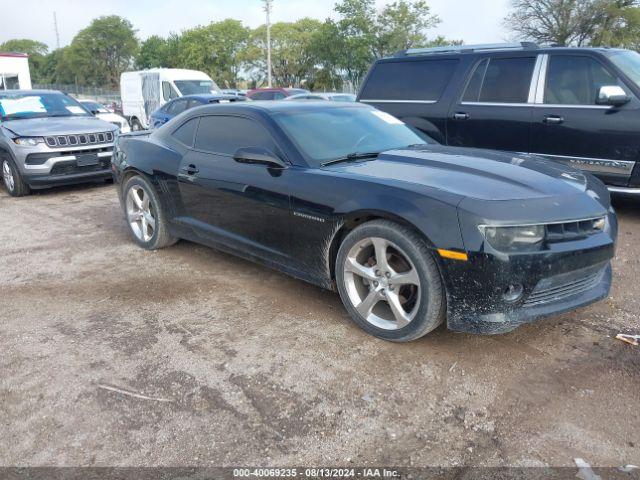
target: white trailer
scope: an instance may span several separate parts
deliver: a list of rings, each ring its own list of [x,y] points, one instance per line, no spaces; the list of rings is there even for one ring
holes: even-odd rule
[[[28,59],[28,55],[20,53],[0,52],[0,90],[7,90],[28,89],[32,89]]]
[[[148,129],[149,123],[149,116],[157,109],[173,98],[191,94],[220,93],[220,89],[208,75],[200,71],[180,69],[169,69],[159,68],[140,71],[125,72],[121,73],[120,84],[123,114],[131,126],[132,130]]]

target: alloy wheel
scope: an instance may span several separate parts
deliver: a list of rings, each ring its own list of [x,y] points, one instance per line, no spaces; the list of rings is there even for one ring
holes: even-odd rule
[[[406,327],[415,317],[419,309],[422,290],[420,279],[416,268],[403,250],[393,243],[383,238],[372,237],[364,239],[354,245],[348,252],[343,267],[345,286],[351,303],[363,318],[372,325],[385,330],[396,330]]]
[[[126,211],[128,221],[135,236],[140,240],[147,243],[153,237],[156,227],[156,221],[153,204],[149,195],[144,188],[138,185],[133,185],[128,191],[126,199]]]
[[[12,170],[9,164],[8,160],[4,160],[2,164],[2,168],[3,180],[6,187],[10,192],[13,192],[15,185],[15,181]]]

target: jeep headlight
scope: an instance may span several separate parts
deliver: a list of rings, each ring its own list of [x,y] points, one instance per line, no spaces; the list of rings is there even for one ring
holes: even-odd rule
[[[510,252],[540,250],[542,246],[546,231],[545,225],[502,226],[481,225],[479,228],[488,243],[496,250],[506,252]]]
[[[44,138],[40,137],[18,137],[13,139],[14,143],[21,146],[36,146],[41,143],[44,143]]]

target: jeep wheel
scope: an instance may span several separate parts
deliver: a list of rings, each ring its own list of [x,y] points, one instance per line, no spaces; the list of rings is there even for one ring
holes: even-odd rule
[[[1,167],[2,171],[2,176],[4,185],[10,195],[16,197],[27,195],[30,193],[29,187],[24,181],[20,173],[10,158],[4,157],[0,157],[2,163]]]
[[[382,339],[398,342],[410,341],[421,337],[438,327],[445,319],[446,298],[439,270],[431,253],[425,242],[417,233],[399,224],[384,220],[378,220],[363,224],[348,234],[339,248],[336,264],[336,279],[339,292],[345,306],[356,323],[367,332]]]

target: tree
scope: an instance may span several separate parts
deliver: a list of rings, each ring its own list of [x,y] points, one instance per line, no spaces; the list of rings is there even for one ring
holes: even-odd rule
[[[142,42],[136,58],[136,64],[137,68],[143,69],[165,67],[169,66],[168,48],[169,50],[168,40],[156,35],[153,35]]]
[[[176,48],[182,67],[205,71],[221,85],[227,87],[234,87],[238,84],[242,64],[240,53],[246,46],[249,38],[250,30],[242,25],[239,20],[227,19],[222,21],[184,31],[177,41]]]
[[[282,86],[299,86],[313,81],[316,70],[316,59],[311,48],[313,37],[321,27],[321,22],[308,18],[304,18],[292,23],[278,22],[271,26],[272,75],[274,84]],[[266,26],[261,26],[251,32],[249,43],[246,50],[242,53],[241,58],[249,70],[250,79],[257,84],[261,84],[266,79]]]
[[[134,57],[138,49],[138,42],[132,24],[127,20],[115,15],[96,18],[87,28],[82,30],[74,37],[69,48],[65,50],[65,59],[79,83],[86,84],[115,86],[119,85],[119,78],[121,73],[132,66]]]
[[[22,53],[29,55],[29,64],[31,76],[34,83],[43,83],[43,74],[42,69],[48,50],[47,45],[41,42],[29,39],[12,39],[0,44],[0,51]]]
[[[637,10],[638,0],[512,0],[512,12],[505,18],[505,24],[519,39],[532,40],[542,44],[553,44],[565,46],[573,45],[578,46],[589,45],[596,46],[608,44],[617,46],[636,37],[639,28]]]

